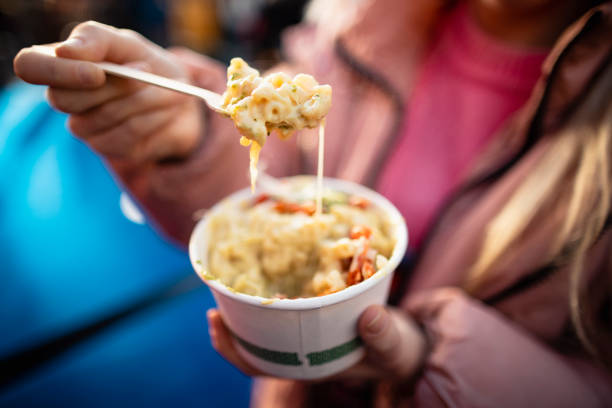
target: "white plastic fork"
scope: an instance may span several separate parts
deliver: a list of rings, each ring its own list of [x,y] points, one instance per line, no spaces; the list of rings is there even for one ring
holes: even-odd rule
[[[203,100],[212,109],[225,115],[226,111],[222,108],[222,103],[223,99],[221,95],[212,91],[175,80],[121,65],[105,62],[90,62],[109,74],[125,78],[129,78],[149,84],[197,97]],[[35,51],[44,54],[48,56],[57,57],[54,48],[49,46],[34,46]]]

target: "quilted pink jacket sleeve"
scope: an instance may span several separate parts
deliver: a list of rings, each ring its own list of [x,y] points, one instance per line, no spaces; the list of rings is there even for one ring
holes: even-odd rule
[[[431,351],[425,362],[422,374],[416,383],[413,395],[404,402],[410,401],[410,406],[425,407],[447,406],[462,407],[612,407],[612,379],[606,371],[583,358],[560,354],[495,310],[465,295],[459,289],[443,288],[421,293],[408,299],[403,307],[422,324],[431,342]]]

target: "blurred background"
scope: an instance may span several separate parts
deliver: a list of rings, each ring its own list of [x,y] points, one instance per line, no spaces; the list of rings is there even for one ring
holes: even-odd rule
[[[215,304],[209,290],[194,276],[185,251],[160,237],[94,153],[65,130],[66,115],[53,111],[44,100],[44,88],[21,83],[13,77],[12,60],[21,47],[63,40],[77,23],[92,19],[123,28],[132,28],[160,45],[183,45],[226,62],[233,56],[241,56],[263,69],[275,64],[282,56],[279,33],[286,27],[301,21],[305,0],[0,0],[0,278],[0,407],[145,406],[248,406],[250,380],[220,358],[210,345],[204,312]]]

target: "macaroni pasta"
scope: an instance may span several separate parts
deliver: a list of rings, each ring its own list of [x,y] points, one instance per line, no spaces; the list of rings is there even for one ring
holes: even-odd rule
[[[331,87],[327,85],[319,85],[311,75],[299,74],[292,78],[285,73],[273,73],[261,78],[259,72],[251,67],[241,58],[233,58],[227,70],[227,89],[223,95],[223,107],[234,122],[242,137],[240,143],[245,146],[251,146],[250,158],[251,180],[252,188],[254,188],[257,171],[256,166],[260,150],[271,132],[276,131],[281,139],[287,139],[295,130],[318,127],[331,108]]]

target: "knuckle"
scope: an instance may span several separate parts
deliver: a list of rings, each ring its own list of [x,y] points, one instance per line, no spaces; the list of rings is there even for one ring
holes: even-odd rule
[[[197,137],[193,137],[196,135],[184,135],[176,138],[175,147],[176,153],[179,155],[186,155],[192,151],[195,147],[197,143]]]
[[[58,68],[58,65],[54,63],[49,63],[51,64],[46,64],[46,68],[48,77],[50,79],[50,83],[54,84],[55,83],[60,80],[61,80],[61,77],[60,72]]]
[[[107,150],[107,145],[104,141],[102,137],[97,137],[90,140],[86,141],[90,148],[99,153],[105,155],[108,153]]]
[[[88,20],[80,24],[81,25],[84,27],[97,27],[98,25],[98,23],[96,21],[92,20]]]
[[[142,35],[135,31],[130,29],[118,29],[119,33],[124,37],[128,39],[136,40],[137,41],[144,42],[144,38]]]
[[[82,22],[75,26],[75,27],[72,32],[72,34],[81,33],[85,34],[94,32],[99,31],[100,27],[98,23],[92,20],[87,20],[89,21]]]
[[[169,153],[175,154],[180,156],[189,154],[197,145],[198,141],[199,133],[195,132],[173,132],[171,139],[171,152]],[[158,143],[167,148],[163,149],[159,150],[165,151],[169,150],[168,145],[170,141],[167,135],[160,135],[156,138],[159,139]]]
[[[182,155],[187,155],[196,149],[201,141],[203,124],[199,119],[201,118],[196,111],[192,115],[185,114],[176,117],[173,124],[168,127],[173,138],[173,154]]]
[[[91,119],[84,115],[72,115],[68,117],[67,125],[68,129],[71,133],[80,138],[85,139],[92,135],[92,124]]]
[[[124,132],[131,136],[139,136],[141,133],[142,129],[142,125],[139,116],[132,116],[127,119],[124,123],[122,127],[123,127]]]
[[[47,99],[50,105],[56,109],[66,113],[80,113],[83,109],[82,104],[72,96],[61,90],[55,89],[50,88],[47,94]]]
[[[47,101],[51,107],[61,111],[65,111],[65,101],[58,95],[59,91],[49,88],[48,88],[46,93],[46,97]]]
[[[67,124],[68,130],[73,134],[80,137],[83,135],[83,125],[81,120],[71,115],[68,119]]]
[[[102,33],[107,33],[113,29],[113,27],[101,23],[93,20],[87,20],[89,21],[82,22],[75,26],[71,33],[71,37],[89,38],[88,37],[96,38],[102,35]]]
[[[98,27],[98,23],[96,21],[92,20],[88,20],[86,21],[81,23],[80,25],[82,25],[84,27]]]

